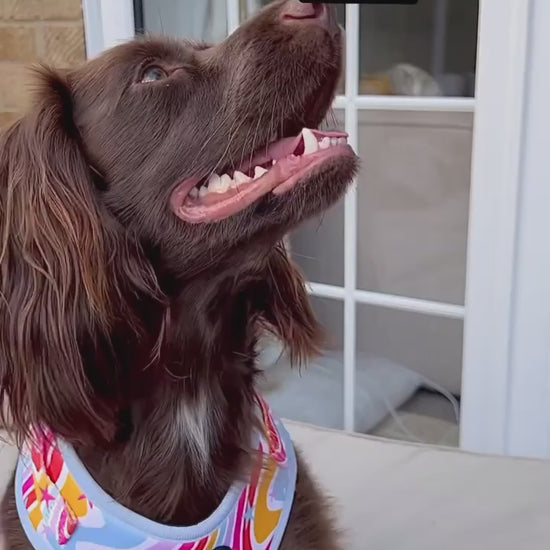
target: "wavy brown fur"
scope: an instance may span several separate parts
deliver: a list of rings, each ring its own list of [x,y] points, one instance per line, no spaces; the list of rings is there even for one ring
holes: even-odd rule
[[[247,443],[254,424],[255,345],[260,330],[269,329],[284,342],[296,363],[318,352],[321,334],[312,313],[302,277],[279,243],[289,229],[327,208],[343,194],[357,167],[353,157],[327,163],[282,197],[266,196],[240,213],[218,223],[193,225],[181,223],[167,208],[169,193],[183,178],[232,165],[276,137],[295,135],[302,126],[317,127],[330,105],[340,70],[340,38],[335,25],[292,27],[280,23],[284,2],[274,2],[220,45],[212,47],[151,38],[122,45],[64,75],[45,68],[39,71],[36,107],[0,139],[0,404],[9,402],[10,416],[2,418],[19,444],[28,436],[29,427],[46,425],[73,445],[91,474],[118,502],[153,520],[174,525],[194,524],[212,512],[236,477],[245,475],[252,455]],[[324,501],[300,461],[296,498],[282,550],[334,550],[338,547]],[[29,549],[15,512],[12,486],[2,506],[2,519],[10,549]],[[139,73],[153,61],[172,75],[163,84],[139,85]]]

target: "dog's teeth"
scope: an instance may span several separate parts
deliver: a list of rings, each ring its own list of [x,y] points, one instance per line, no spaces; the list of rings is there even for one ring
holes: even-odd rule
[[[214,191],[220,193],[226,192],[232,184],[233,182],[232,178],[227,174],[223,174],[220,179],[220,182],[217,187]]]
[[[254,179],[257,179],[263,176],[267,171],[266,169],[260,166],[256,166],[254,172]]]
[[[201,198],[208,194],[209,190],[207,185],[206,184],[201,187],[200,187],[199,191],[199,195]]]
[[[347,143],[347,142],[346,138],[340,137],[342,138],[338,138],[338,145],[346,145]]]
[[[331,138],[330,139],[331,146],[335,146],[338,145],[338,139],[340,138],[333,138],[335,137]]]
[[[206,185],[208,186],[208,192],[218,192],[217,190],[221,183],[221,179],[219,175],[215,174],[212,174],[209,178]]]
[[[235,171],[233,177],[235,184],[239,184],[246,183],[252,180],[251,179],[251,178],[245,174],[239,171]]]
[[[302,131],[302,135],[304,142],[304,155],[308,155],[317,152],[319,149],[319,145],[317,139],[311,130],[305,127]]]
[[[275,159],[272,160],[272,165],[275,165],[277,162],[277,160]]]
[[[329,137],[325,137],[320,141],[319,146],[321,150],[327,149],[331,146],[331,142]]]
[[[189,194],[191,198],[195,198],[199,197],[199,189],[196,187],[194,187],[190,192]]]

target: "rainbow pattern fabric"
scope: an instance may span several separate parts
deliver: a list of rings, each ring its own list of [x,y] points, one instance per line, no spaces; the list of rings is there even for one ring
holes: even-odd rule
[[[281,421],[275,418],[266,402],[258,397],[264,428],[263,433],[256,434],[257,449],[265,455],[265,465],[254,472],[248,482],[232,486],[218,508],[211,516],[195,526],[187,527],[166,526],[147,519],[116,503],[98,486],[80,461],[73,448],[47,430],[36,431],[34,439],[23,448],[19,458],[16,474],[16,498],[19,516],[29,541],[38,550],[277,550],[283,537],[293,503],[296,481],[296,456],[291,440]]]

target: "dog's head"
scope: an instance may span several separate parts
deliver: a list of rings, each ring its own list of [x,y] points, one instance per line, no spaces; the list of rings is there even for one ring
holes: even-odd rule
[[[118,47],[86,66],[71,77],[75,120],[91,166],[98,172],[103,188],[100,199],[122,224],[160,248],[178,272],[230,255],[234,248],[262,236],[274,242],[291,227],[328,206],[341,196],[355,169],[356,157],[346,143],[345,134],[335,132],[321,133],[316,130],[331,104],[341,67],[341,34],[330,9],[323,5],[303,4],[296,0],[272,4],[219,45],[214,46],[158,40],[140,41]]]
[[[293,226],[327,208],[343,194],[358,164],[344,134],[317,130],[331,104],[341,69],[341,34],[329,6],[288,0],[272,3],[219,45],[183,43],[164,39],[142,39],[118,46],[77,69],[62,73],[43,69],[36,108],[6,133],[0,149],[1,293],[0,390],[9,398],[18,427],[45,421],[63,435],[77,422],[83,433],[101,431],[110,404],[109,375],[85,369],[98,353],[109,355],[110,328],[122,319],[143,331],[142,296],[162,302],[167,291],[162,281],[181,284],[213,275],[254,255],[253,265],[261,266],[274,294],[266,321],[301,354],[307,352],[313,324],[302,282],[291,263],[274,246]],[[97,388],[101,386],[105,399],[98,399]],[[300,324],[307,335],[299,338]]]

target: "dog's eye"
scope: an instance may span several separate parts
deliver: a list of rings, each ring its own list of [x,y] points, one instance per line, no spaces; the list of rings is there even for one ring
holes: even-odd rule
[[[153,82],[161,80],[168,76],[166,72],[161,68],[157,66],[150,66],[143,71],[142,76],[140,82],[145,83]]]

